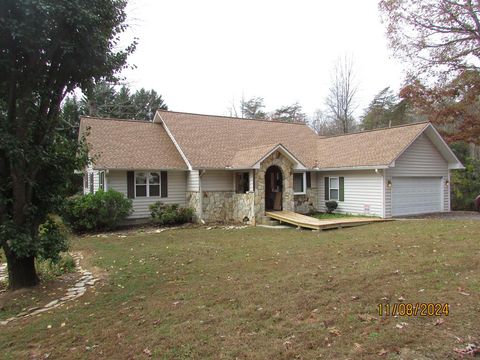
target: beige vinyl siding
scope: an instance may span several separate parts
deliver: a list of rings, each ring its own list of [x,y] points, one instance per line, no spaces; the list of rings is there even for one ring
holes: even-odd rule
[[[442,177],[441,195],[442,199],[442,211],[450,211],[450,188],[444,184],[449,178],[449,171],[447,162],[426,134],[421,134],[410,146],[395,162],[395,167],[385,170],[385,182],[392,181],[392,187],[396,185],[393,182],[393,177]],[[391,189],[388,189],[385,185],[385,216],[390,218],[392,205]]]
[[[187,177],[184,171],[167,171],[168,181],[168,198],[154,197],[144,197],[132,199],[133,211],[132,215],[128,218],[146,218],[150,217],[149,205],[159,201],[168,204],[178,204],[182,206],[186,205],[186,197]],[[127,196],[127,171],[110,171],[107,176],[108,188],[118,191]]]
[[[187,172],[187,191],[199,191],[199,171],[197,170],[192,170]]]
[[[391,202],[392,196],[392,192],[391,187],[388,187],[388,181],[392,181],[392,177],[387,176],[387,171],[383,169],[384,179],[384,209],[385,207],[384,213],[384,217],[389,219],[392,215]]]
[[[201,179],[202,191],[234,191],[234,179],[232,171],[212,170],[208,170],[202,175]]]
[[[395,167],[391,168],[387,170],[387,176],[391,177],[400,176],[427,176],[429,177],[440,176],[444,177],[448,176],[448,164],[447,162],[426,135],[422,134],[411,145],[395,162]]]
[[[344,201],[340,202],[336,212],[343,213],[367,215],[378,216],[383,217],[383,177],[381,172],[375,174],[374,170],[368,170],[364,171],[352,171],[330,172],[317,173],[318,201],[320,211],[325,211],[324,177],[344,177]],[[369,211],[366,211],[366,204],[369,209]]]

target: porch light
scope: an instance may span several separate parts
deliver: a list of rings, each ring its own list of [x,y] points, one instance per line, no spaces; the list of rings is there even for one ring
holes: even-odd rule
[[[388,180],[387,183],[387,187],[390,188],[392,187],[392,183],[391,180]]]
[[[446,180],[445,181],[445,186],[449,186],[450,182],[448,179]]]

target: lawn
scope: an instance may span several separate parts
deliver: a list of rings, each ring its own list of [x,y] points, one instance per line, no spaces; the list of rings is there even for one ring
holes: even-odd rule
[[[469,221],[412,220],[377,224],[347,229],[319,232],[282,229],[251,228],[230,230],[222,229],[181,229],[149,234],[129,233],[125,238],[115,234],[105,237],[73,238],[73,250],[83,252],[86,258],[85,266],[104,278],[78,300],[37,317],[14,322],[1,329],[0,346],[3,359],[44,358],[92,359],[103,358],[128,359],[156,358],[161,359],[366,359],[382,357],[388,359],[427,357],[433,359],[455,358],[454,349],[480,340],[480,261],[479,222]],[[399,303],[399,298],[408,303],[450,303],[449,317],[421,317],[379,317],[378,303]]]

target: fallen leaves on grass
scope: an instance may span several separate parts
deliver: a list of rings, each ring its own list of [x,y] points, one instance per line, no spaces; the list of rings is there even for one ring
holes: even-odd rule
[[[460,287],[457,288],[457,289],[460,294],[466,296],[470,296],[470,293],[468,293],[465,291],[466,290]]]
[[[329,334],[333,335],[334,336],[340,336],[341,334],[340,330],[334,327],[333,327],[329,329]]]
[[[463,356],[468,355],[473,357],[477,355],[480,355],[480,347],[479,347],[475,344],[471,343],[473,344],[468,344],[465,348],[461,349],[455,348],[453,351],[459,354],[463,357]]]
[[[378,354],[380,356],[386,356],[384,355],[388,354],[388,350],[384,349],[381,349]]]
[[[147,348],[146,347],[143,351],[143,353],[147,355],[149,357],[153,356],[152,355],[152,352]]]
[[[369,314],[358,314],[358,319],[364,322],[373,322],[377,320],[377,318],[376,317]]]

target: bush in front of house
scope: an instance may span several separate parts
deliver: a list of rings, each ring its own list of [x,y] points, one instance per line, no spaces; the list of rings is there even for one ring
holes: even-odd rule
[[[162,225],[175,225],[187,223],[192,222],[194,211],[192,208],[185,207],[181,207],[177,204],[165,204],[159,201],[149,206],[151,212],[152,220],[155,224]]]
[[[326,205],[327,213],[331,214],[333,211],[337,209],[338,205],[339,204],[335,201],[328,201],[324,204]]]
[[[105,191],[100,190],[93,194],[80,195],[69,198],[64,208],[63,218],[74,231],[79,232],[98,230],[111,230],[117,227],[127,216],[131,214],[132,208],[132,201],[126,198],[122,193],[112,190]]]

